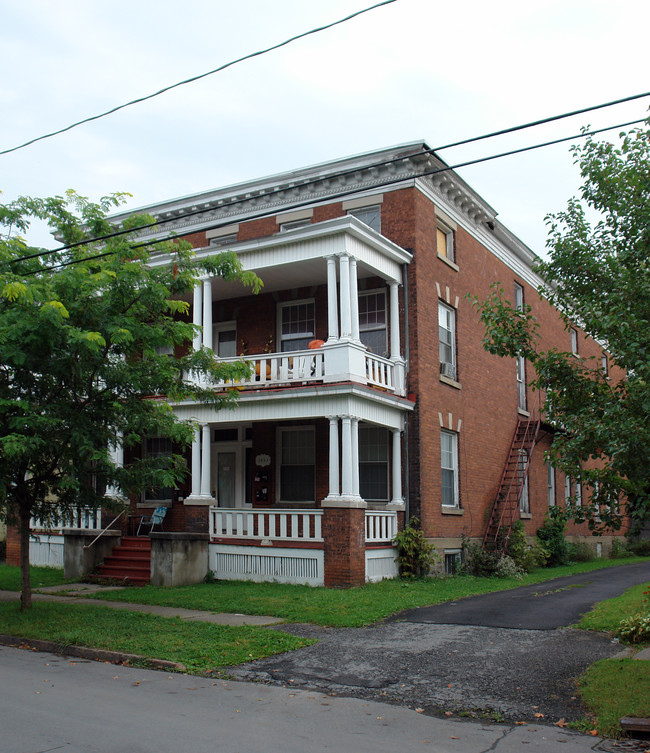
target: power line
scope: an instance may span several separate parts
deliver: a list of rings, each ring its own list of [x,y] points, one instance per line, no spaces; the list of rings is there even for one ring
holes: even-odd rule
[[[599,104],[525,123],[433,148],[419,151],[408,155],[409,158],[428,155],[436,156],[437,152],[447,149],[518,131],[616,105],[650,96],[650,91]],[[121,229],[105,235],[87,239],[53,249],[42,251],[16,259],[11,263],[15,263],[53,254],[66,250],[131,233],[132,229]],[[188,218],[213,211],[214,207],[208,207],[179,214],[167,219],[160,219],[140,226],[137,230],[144,230],[159,226],[166,223]],[[363,169],[372,169],[403,161],[404,156],[380,161],[367,166]],[[356,173],[358,169],[353,168],[328,175],[328,179],[339,178]],[[226,208],[249,200],[245,199],[235,199],[223,204],[221,208]],[[321,178],[303,181],[300,186],[305,186],[319,182]],[[581,137],[580,135],[565,138],[553,143],[559,143],[563,140],[570,140]],[[604,130],[610,130],[620,126],[613,126],[591,133],[598,133]],[[500,155],[496,155],[486,159],[495,159]],[[530,148],[539,148],[544,145],[538,145]],[[637,124],[641,120],[631,122]],[[347,193],[355,193],[356,189]],[[345,192],[337,195],[347,195]],[[476,164],[472,162],[466,164]]]
[[[452,166],[446,166],[417,173],[414,178],[429,176],[461,168],[558,144],[611,130],[627,127],[645,122],[644,118],[615,125],[589,131],[584,131],[579,134],[560,138],[545,142],[463,162]],[[114,255],[116,251],[108,251],[91,256],[68,261],[26,273],[24,277],[45,272],[58,270],[71,265],[92,261]],[[132,249],[142,248],[184,236],[180,235],[154,239],[131,245]],[[402,176],[375,184],[374,188],[380,188],[404,181],[405,177]],[[259,219],[276,214],[277,210],[260,213],[247,217],[247,221]],[[347,191],[339,192],[329,198],[336,199],[358,192],[363,189],[354,188]],[[293,204],[294,208],[313,203],[313,199]],[[223,222],[204,228],[204,230],[216,228],[231,223],[227,222]],[[15,259],[12,263],[28,259],[34,257],[24,257],[24,259]],[[248,199],[240,199],[232,203],[240,203]]]
[[[130,101],[99,114],[85,118],[63,128],[32,139],[20,145],[0,151],[1,156],[24,148],[39,141],[47,139],[71,130],[83,124],[103,118],[127,107],[152,99],[173,89],[199,80],[224,70],[246,60],[263,55],[283,47],[297,40],[323,31],[344,23],[358,16],[386,5],[396,2],[396,0],[384,0],[374,5],[353,13],[341,19],[299,34],[269,47],[246,55],[222,65],[212,70],[178,82],[163,88],[156,92]]]

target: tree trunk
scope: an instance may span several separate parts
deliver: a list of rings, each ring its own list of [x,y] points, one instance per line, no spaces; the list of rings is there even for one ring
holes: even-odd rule
[[[31,506],[27,500],[21,500],[20,505],[20,556],[21,578],[21,610],[31,609],[32,603],[29,552]]]

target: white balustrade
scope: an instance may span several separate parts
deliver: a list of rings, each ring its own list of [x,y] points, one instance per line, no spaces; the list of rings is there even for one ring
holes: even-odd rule
[[[394,390],[393,367],[393,363],[387,359],[376,355],[366,354],[366,375],[369,384],[381,387],[387,390]]]
[[[46,518],[33,517],[30,522],[30,526],[31,530],[45,530],[51,532],[56,532],[60,531],[64,528],[71,528],[87,530],[93,530],[101,528],[100,522],[101,508],[77,507],[64,512],[60,510],[53,510],[51,515]]]
[[[397,513],[394,511],[383,511],[367,510],[365,517],[366,544],[387,544],[391,543],[397,533]]]
[[[323,350],[307,350],[288,353],[274,353],[249,356],[242,356],[235,358],[219,359],[224,363],[237,362],[243,360],[251,365],[251,375],[235,382],[217,382],[216,387],[271,385],[298,382],[321,381],[325,373],[325,362]]]
[[[210,507],[210,536],[216,538],[221,538],[293,542],[322,542],[322,510],[247,510]]]

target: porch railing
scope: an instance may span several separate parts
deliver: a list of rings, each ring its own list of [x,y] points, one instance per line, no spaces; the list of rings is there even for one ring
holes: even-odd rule
[[[317,543],[322,541],[322,510],[247,510],[210,507],[210,535],[217,538],[248,539],[289,542]]]
[[[51,515],[44,517],[32,517],[30,524],[31,530],[42,530],[50,532],[58,532],[65,528],[73,528],[87,530],[92,530],[101,528],[100,524],[101,508],[78,507],[65,512],[58,510],[54,510]]]
[[[322,350],[308,350],[288,353],[273,353],[222,359],[225,362],[234,362],[243,360],[251,365],[251,376],[234,382],[217,382],[216,387],[235,386],[254,386],[297,382],[322,381],[325,374],[324,361],[324,354]]]
[[[392,391],[394,390],[394,381],[393,377],[394,367],[392,362],[385,358],[369,354],[366,354],[366,375],[368,383]]]
[[[397,533],[397,513],[394,511],[381,511],[367,510],[365,518],[365,532],[366,544],[390,544]]]

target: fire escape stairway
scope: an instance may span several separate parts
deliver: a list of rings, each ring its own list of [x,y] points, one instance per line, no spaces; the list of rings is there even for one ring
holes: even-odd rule
[[[150,582],[151,554],[151,543],[148,535],[138,537],[122,537],[120,545],[114,547],[111,555],[106,557],[103,564],[97,569],[97,577],[123,581],[137,585],[143,585]]]
[[[528,475],[530,461],[540,427],[541,420],[519,420],[511,444],[507,460],[504,468],[483,541],[483,549],[503,554],[507,553],[512,526],[518,515],[521,495]]]

